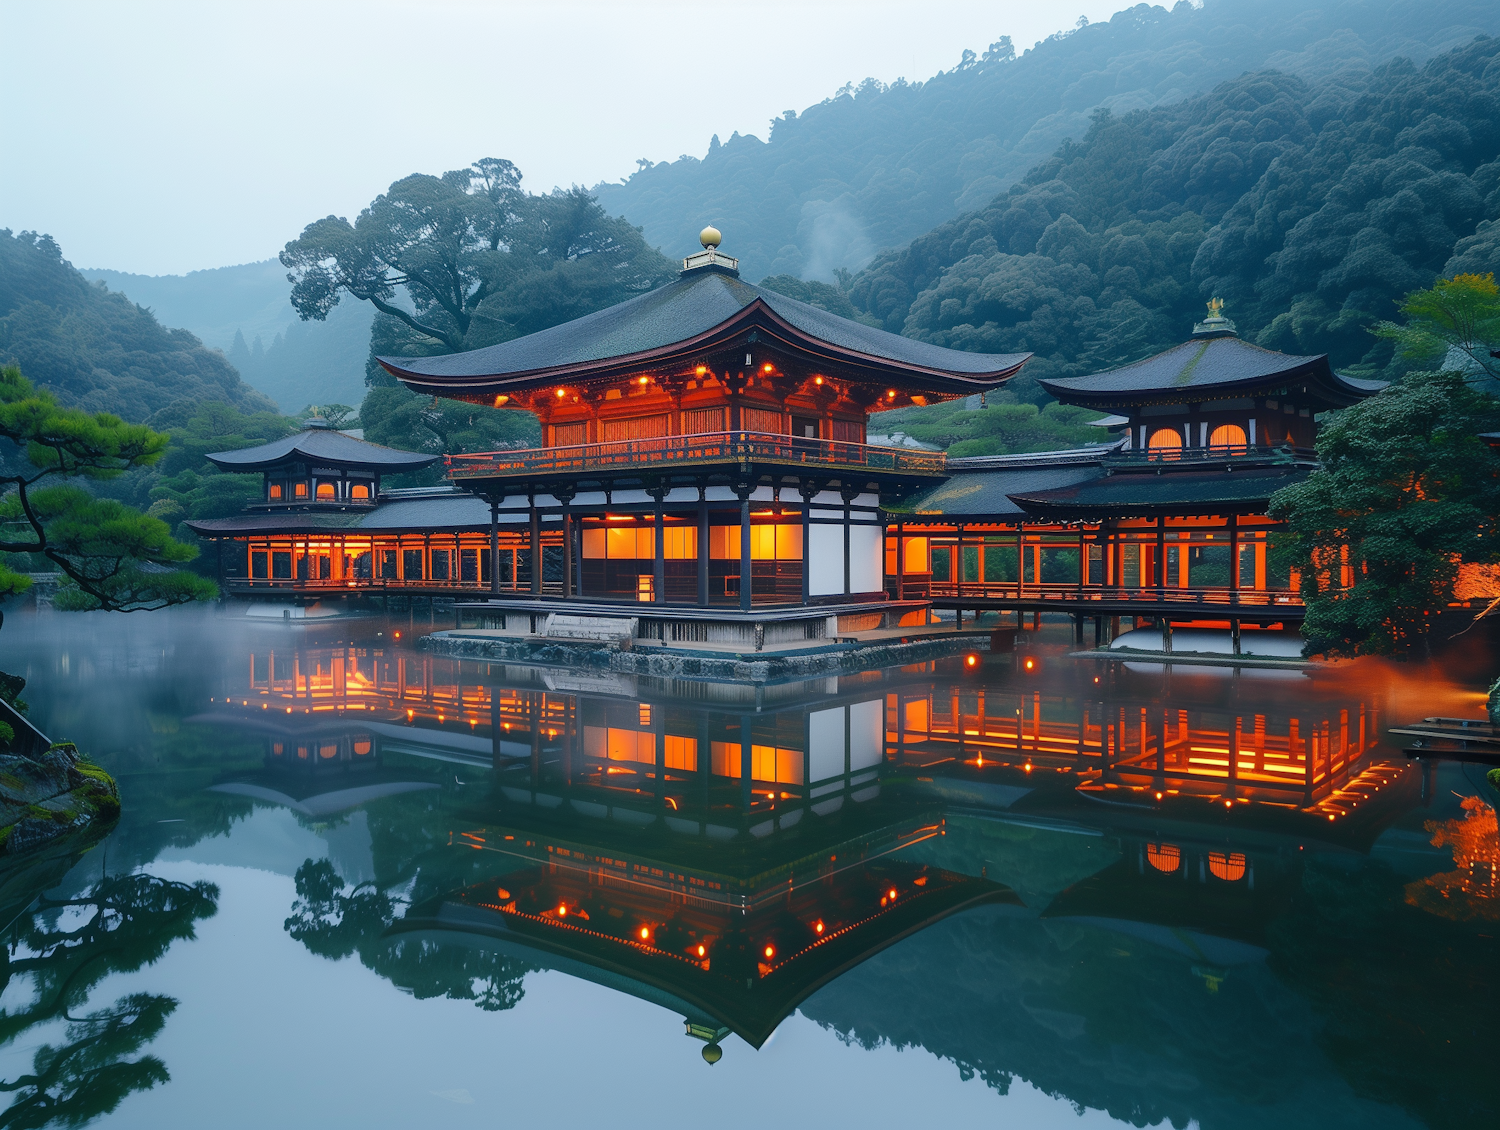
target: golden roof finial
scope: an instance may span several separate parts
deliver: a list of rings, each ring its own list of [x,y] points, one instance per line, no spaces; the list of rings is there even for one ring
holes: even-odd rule
[[[1224,301],[1220,298],[1214,297],[1206,304],[1209,311],[1210,317],[1217,318],[1222,316],[1222,312],[1224,308]]]
[[[700,243],[705,249],[712,248],[716,248],[720,245],[722,237],[718,229],[712,226],[706,226],[700,234]]]

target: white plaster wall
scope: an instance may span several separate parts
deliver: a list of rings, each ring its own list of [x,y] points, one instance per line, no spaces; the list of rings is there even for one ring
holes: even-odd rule
[[[883,727],[883,699],[852,704],[849,708],[849,735],[850,771],[855,772],[861,769],[880,764],[884,758]]]
[[[814,525],[809,528],[809,595],[822,595],[839,594],[843,592],[843,528],[836,526]]]
[[[837,707],[831,709],[813,712],[808,715],[809,735],[809,783],[817,782],[828,778],[843,775],[844,769],[845,708]]]
[[[884,578],[883,541],[883,527],[869,525],[850,525],[850,591],[855,593],[880,591],[883,587]]]

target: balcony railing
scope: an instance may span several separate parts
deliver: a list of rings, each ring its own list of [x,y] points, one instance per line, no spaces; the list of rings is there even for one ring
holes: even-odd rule
[[[867,471],[937,476],[946,475],[946,454],[768,433],[739,431],[653,438],[558,447],[446,456],[449,474],[453,479],[645,469],[669,470],[709,464],[773,464],[814,467],[821,471],[851,468]]]
[[[963,581],[933,581],[921,583],[921,597],[936,599],[958,599],[1096,602],[1166,603],[1221,607],[1279,607],[1300,608],[1304,603],[1296,590],[1268,589],[1187,588],[1171,586],[1120,587],[1069,583],[1034,583]],[[909,581],[904,596],[909,599],[917,596]],[[888,576],[887,581],[894,586],[895,579]]]
[[[1227,462],[1235,464],[1311,464],[1316,462],[1316,452],[1311,449],[1286,446],[1264,446],[1242,445],[1133,449],[1114,451],[1105,457],[1104,462],[1109,466],[1135,466],[1165,463],[1183,464],[1202,463],[1223,464]]]

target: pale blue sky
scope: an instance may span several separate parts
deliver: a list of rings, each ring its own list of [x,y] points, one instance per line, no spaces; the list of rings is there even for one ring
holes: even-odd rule
[[[1107,19],[1121,0],[1035,0],[1025,3],[961,0],[766,0],[732,3],[645,0],[607,4],[376,0],[353,3],[108,3],[0,1],[0,37],[7,45],[4,110],[0,117],[0,227],[50,232],[76,265],[152,274],[173,273],[270,258],[309,221],[329,213],[351,216],[392,181],[413,171],[440,173],[485,156],[508,157],[521,167],[531,190],[624,177],[637,159],[702,155],[712,134],[765,133],[770,117],[820,101],[847,81],[927,78],[1008,33],[1019,51],[1079,18]]]

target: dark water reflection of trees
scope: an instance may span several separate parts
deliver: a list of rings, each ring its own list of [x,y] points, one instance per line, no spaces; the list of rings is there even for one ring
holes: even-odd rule
[[[0,993],[30,997],[26,1004],[0,1009],[0,1046],[9,1045],[38,1027],[63,1022],[60,1042],[45,1041],[34,1054],[31,1071],[0,1082],[0,1092],[10,1096],[10,1105],[0,1116],[0,1127],[79,1126],[114,1109],[129,1095],[169,1081],[169,1069],[157,1056],[139,1053],[159,1034],[179,1002],[165,994],[133,993],[98,1008],[88,1009],[93,991],[111,974],[133,972],[161,958],[175,941],[194,939],[196,923],[216,913],[219,889],[206,882],[187,884],[141,874],[105,876],[73,897],[42,897],[9,927],[0,956]]]

